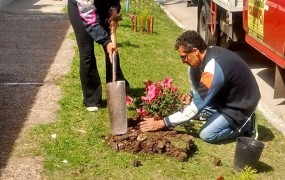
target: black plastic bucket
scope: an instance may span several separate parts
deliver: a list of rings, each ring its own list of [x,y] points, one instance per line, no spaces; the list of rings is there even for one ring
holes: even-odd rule
[[[239,171],[243,170],[246,166],[256,169],[256,166],[258,163],[264,147],[264,143],[260,141],[252,139],[253,138],[243,137],[238,137],[236,141],[236,146],[234,160],[234,166],[233,164],[234,169],[238,170]]]

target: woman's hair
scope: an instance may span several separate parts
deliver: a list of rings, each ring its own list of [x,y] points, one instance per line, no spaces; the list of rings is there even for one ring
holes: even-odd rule
[[[191,30],[190,32],[190,30],[183,32],[177,39],[175,45],[175,50],[178,50],[181,45],[183,47],[185,52],[191,52],[194,47],[198,49],[200,52],[204,52],[202,51],[206,50],[207,46],[205,42],[201,36],[200,34],[195,31]]]

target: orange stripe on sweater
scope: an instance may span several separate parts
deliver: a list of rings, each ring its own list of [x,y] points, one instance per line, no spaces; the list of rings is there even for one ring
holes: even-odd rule
[[[201,79],[201,83],[202,83],[209,89],[210,89],[213,79],[213,74],[212,74],[208,72],[203,72],[205,73],[202,73]]]

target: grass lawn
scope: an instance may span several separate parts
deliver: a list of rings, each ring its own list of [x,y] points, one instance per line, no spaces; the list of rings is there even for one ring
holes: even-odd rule
[[[240,173],[232,169],[235,147],[235,140],[228,141],[217,144],[207,144],[197,137],[197,131],[200,125],[196,123],[191,135],[195,137],[195,143],[197,147],[196,153],[186,162],[181,162],[173,158],[162,155],[154,155],[132,154],[124,152],[115,152],[102,140],[102,136],[110,134],[110,129],[106,104],[106,90],[104,85],[103,94],[104,105],[98,112],[92,113],[86,111],[82,104],[82,95],[79,77],[79,58],[76,52],[70,73],[58,82],[64,96],[59,102],[61,107],[58,113],[58,121],[52,124],[39,126],[27,132],[37,145],[27,152],[35,156],[42,156],[44,160],[44,174],[47,179],[197,179],[208,180],[223,176],[227,179],[285,179],[285,144],[284,137],[268,123],[260,113],[256,114],[260,132],[259,139],[266,144],[260,160],[261,162],[258,167],[259,172],[254,174],[249,171]],[[182,64],[177,53],[174,49],[174,44],[177,37],[182,32],[164,13],[153,1],[146,0],[147,8],[155,18],[154,34],[150,35],[131,31],[130,20],[127,13],[123,18],[117,31],[117,36],[122,68],[131,85],[133,97],[141,96],[144,90],[144,81],[148,79],[155,81],[169,77],[173,79],[174,84],[178,86],[180,91],[187,92],[189,88],[187,73],[187,66]],[[105,66],[102,48],[96,44],[95,51],[102,81],[105,82]],[[143,165],[135,168],[131,163],[134,159],[141,161]],[[213,162],[215,158],[221,158],[222,166],[215,166]],[[135,112],[129,111],[127,116],[132,117]],[[57,135],[56,139],[51,138],[52,133]],[[187,132],[181,125],[178,129]]]

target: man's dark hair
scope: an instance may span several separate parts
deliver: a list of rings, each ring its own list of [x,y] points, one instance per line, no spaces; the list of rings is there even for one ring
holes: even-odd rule
[[[178,50],[181,45],[183,47],[185,52],[191,52],[194,47],[198,49],[200,52],[204,52],[202,51],[206,50],[207,46],[205,42],[201,36],[200,34],[195,31],[191,30],[190,30],[183,32],[177,39],[175,45],[175,50]]]

